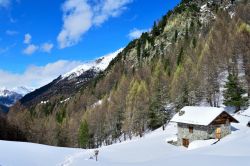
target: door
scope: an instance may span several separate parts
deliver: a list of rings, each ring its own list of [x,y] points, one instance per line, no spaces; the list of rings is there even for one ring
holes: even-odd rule
[[[221,128],[216,128],[216,139],[221,139]]]
[[[188,147],[189,145],[189,139],[182,139],[182,144],[184,147]]]

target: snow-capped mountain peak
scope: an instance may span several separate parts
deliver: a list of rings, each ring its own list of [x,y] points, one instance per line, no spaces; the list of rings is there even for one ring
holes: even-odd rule
[[[17,87],[10,89],[5,88],[7,87],[3,87],[1,88],[0,89],[0,104],[3,105],[7,106],[8,107],[13,105],[17,101],[22,98],[22,97],[28,93],[29,93],[33,90],[25,87]]]
[[[62,78],[63,79],[68,78],[66,79],[71,79],[79,76],[85,72],[86,71],[92,69],[94,69],[98,71],[102,71],[106,69],[111,61],[124,49],[122,48],[115,52],[104,56],[97,59],[93,61],[87,62],[79,66],[78,66],[69,72],[63,75]]]
[[[9,90],[6,88],[0,88],[0,96],[4,97],[16,94],[16,92]]]
[[[17,87],[16,87],[11,90],[13,91],[24,96],[25,95],[33,91],[33,89],[31,88],[29,88],[23,86]]]

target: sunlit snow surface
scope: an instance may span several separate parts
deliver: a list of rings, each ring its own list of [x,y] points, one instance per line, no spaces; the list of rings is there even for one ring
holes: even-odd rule
[[[102,71],[106,69],[111,61],[124,49],[122,48],[115,52],[104,56],[94,61],[86,62],[86,63],[79,66],[78,66],[69,72],[63,75],[62,78],[63,79],[67,78],[70,79],[77,77],[84,73],[86,71],[92,69],[98,70]]]
[[[224,108],[208,107],[207,107],[188,106],[187,106],[183,108],[180,110],[184,113],[182,114],[176,114],[171,121],[181,123],[194,124],[199,125],[203,125],[207,126],[208,125],[218,116],[224,111]]]
[[[99,158],[98,162],[89,158],[93,156],[94,150],[86,150],[67,148],[60,148],[28,143],[24,143],[0,141],[0,165],[3,166],[96,166],[169,166],[183,166],[181,165],[190,166],[222,166],[220,165],[234,166],[238,165],[243,166],[248,166],[250,162],[250,128],[246,127],[246,123],[250,120],[250,109],[238,113],[234,117],[241,122],[238,124],[232,124],[233,130],[232,134],[224,138],[214,145],[210,145],[217,140],[199,141],[192,142],[189,149],[178,147],[168,144],[166,140],[172,139],[176,137],[177,129],[175,123],[170,123],[164,132],[160,129],[148,134],[142,138],[138,138],[109,146],[99,148]]]

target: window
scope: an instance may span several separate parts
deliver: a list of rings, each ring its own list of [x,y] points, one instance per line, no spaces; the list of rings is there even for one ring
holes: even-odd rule
[[[182,145],[185,147],[188,147],[189,145],[189,139],[184,139],[183,137],[182,141]]]
[[[191,126],[189,126],[189,133],[193,133],[193,127]]]

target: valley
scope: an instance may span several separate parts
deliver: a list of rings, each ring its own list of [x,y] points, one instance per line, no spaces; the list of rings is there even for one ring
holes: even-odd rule
[[[224,165],[231,166],[238,165],[242,166],[249,165],[250,159],[250,129],[248,125],[250,121],[250,15],[250,0],[182,0],[174,3],[170,1],[166,4],[172,6],[159,18],[152,22],[150,28],[132,29],[128,35],[124,35],[125,25],[131,28],[131,23],[143,25],[158,12],[159,6],[151,13],[146,11],[152,8],[148,1],[140,1],[126,0],[105,0],[101,1],[73,0],[65,0],[61,7],[63,26],[56,40],[58,47],[54,46],[55,39],[39,44],[37,39],[33,39],[31,33],[25,33],[22,43],[25,47],[21,56],[26,69],[18,69],[7,66],[13,73],[0,70],[5,80],[0,81],[0,85],[7,85],[11,83],[10,88],[0,88],[0,166],[79,166],[83,165],[116,166],[159,166],[168,165],[179,166],[183,165],[192,166]],[[134,6],[134,11],[143,10],[139,18],[129,10],[129,5]],[[112,48],[113,52],[94,59],[99,52],[106,52]],[[28,84],[14,89],[15,81]],[[6,31],[6,35],[18,36],[18,32]],[[39,85],[44,85],[32,89],[27,85]],[[50,7],[54,5],[61,6],[54,0],[52,5],[44,5]],[[56,12],[51,17],[58,21]],[[118,22],[114,22],[117,17],[123,17]],[[59,28],[54,25],[49,32]],[[0,48],[0,54],[8,55]],[[122,12],[129,12],[129,15],[123,16]],[[120,41],[121,34],[127,38]],[[2,10],[2,1],[0,0],[0,13]],[[39,16],[44,13],[38,10]],[[111,24],[103,24],[109,22],[112,17]],[[154,4],[161,4],[160,0]],[[94,60],[83,61],[90,58]],[[124,47],[118,47],[125,43]],[[144,5],[145,9],[140,6]]]

